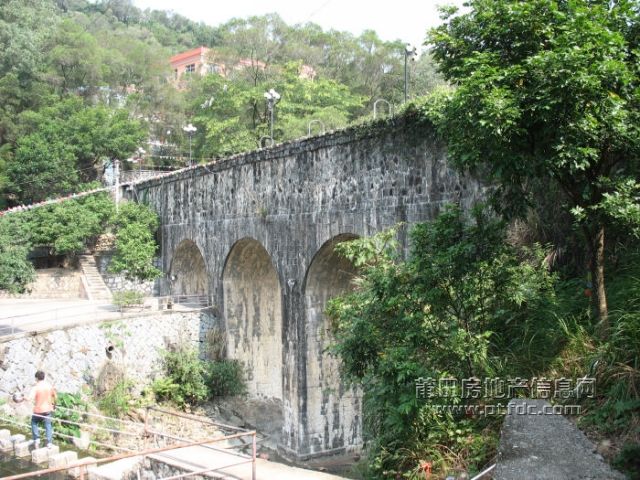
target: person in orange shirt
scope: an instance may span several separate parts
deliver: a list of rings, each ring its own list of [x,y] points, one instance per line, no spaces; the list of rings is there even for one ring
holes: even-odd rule
[[[35,448],[39,448],[39,424],[44,422],[47,442],[47,447],[51,447],[53,432],[51,422],[51,415],[55,407],[56,396],[56,391],[45,379],[45,372],[38,370],[35,375],[37,381],[35,386],[31,390],[29,394],[29,400],[34,403],[33,414],[31,420],[31,427]]]

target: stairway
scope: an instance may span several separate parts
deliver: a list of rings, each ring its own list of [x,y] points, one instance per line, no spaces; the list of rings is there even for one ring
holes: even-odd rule
[[[79,257],[79,261],[85,281],[85,289],[89,300],[111,300],[112,296],[101,275],[97,268],[94,257],[91,255],[83,255]]]
[[[61,452],[58,446],[39,448],[34,448],[33,443],[26,440],[25,435],[21,434],[12,435],[8,429],[0,429],[0,452],[7,454],[11,454],[19,458],[31,458],[31,462],[37,465],[36,469],[56,468],[70,466],[65,473],[74,478],[80,478],[82,473],[86,476],[87,468],[96,466],[96,459],[92,457],[87,457],[78,459],[78,454],[73,451],[65,451]]]

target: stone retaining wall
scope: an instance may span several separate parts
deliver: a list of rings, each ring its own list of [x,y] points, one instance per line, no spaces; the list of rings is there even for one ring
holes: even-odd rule
[[[134,381],[139,389],[149,384],[161,368],[161,352],[171,345],[183,341],[199,349],[206,333],[215,323],[215,317],[207,312],[161,312],[123,320],[68,327],[59,330],[44,332],[29,336],[7,337],[0,339],[0,399],[9,397],[16,393],[26,393],[33,384],[36,370],[43,370],[59,392],[79,392],[85,385],[96,389],[99,380],[117,372]],[[109,358],[106,350],[111,344],[114,348]]]
[[[96,266],[108,288],[113,292],[117,291],[132,290],[143,292],[147,296],[159,296],[158,282],[150,281],[134,281],[126,279],[124,275],[111,273],[107,270],[113,257],[113,252],[107,251],[94,254]],[[159,260],[156,260],[156,266],[159,266]]]
[[[21,294],[11,294],[5,291],[0,291],[0,298],[37,298],[42,299],[65,298],[86,298],[86,293],[82,284],[81,277],[81,272],[74,270],[59,268],[49,268],[36,270],[36,278],[32,283],[27,286],[27,293]]]

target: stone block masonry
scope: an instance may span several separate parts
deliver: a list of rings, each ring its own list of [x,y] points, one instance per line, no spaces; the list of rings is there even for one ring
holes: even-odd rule
[[[172,344],[182,341],[199,349],[206,332],[215,324],[215,317],[207,312],[162,312],[121,320],[75,326],[28,336],[0,337],[0,398],[8,399],[15,393],[21,392],[25,395],[33,384],[36,370],[43,370],[59,392],[79,392],[87,385],[95,389],[101,387],[101,382],[117,381],[123,375],[134,381],[138,388],[148,385],[161,369],[161,352]],[[106,350],[109,345],[115,347],[109,357]]]
[[[228,356],[242,361],[247,369],[249,395],[255,399],[268,398],[282,403],[284,422],[281,452],[298,459],[359,449],[362,443],[361,393],[341,383],[338,360],[327,350],[333,339],[329,323],[324,313],[327,300],[354,287],[352,281],[357,271],[333,249],[338,243],[373,234],[402,222],[399,241],[407,249],[407,225],[433,219],[445,204],[457,203],[466,209],[485,195],[480,182],[449,167],[444,147],[428,124],[410,115],[242,154],[208,165],[185,169],[166,176],[123,187],[123,196],[149,204],[160,215],[161,265],[166,274],[159,286],[162,294],[210,296],[217,307],[225,331]]]

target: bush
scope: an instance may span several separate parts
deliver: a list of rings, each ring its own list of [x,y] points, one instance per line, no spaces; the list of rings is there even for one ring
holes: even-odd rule
[[[136,305],[142,305],[144,297],[143,293],[135,290],[125,290],[123,291],[118,291],[113,293],[113,304],[121,308]]]
[[[126,202],[121,205],[115,220],[116,233],[115,254],[109,267],[109,271],[113,273],[123,273],[128,280],[152,280],[161,276],[162,272],[152,264],[158,248],[154,235],[159,225],[158,215],[146,205],[132,202]]]
[[[207,398],[208,391],[205,381],[205,363],[200,360],[195,349],[189,349],[184,346],[180,346],[174,350],[165,352],[163,361],[166,378],[155,381],[152,388],[158,399],[172,401],[183,408],[187,405],[193,405]]]
[[[76,394],[61,392],[57,394],[56,406],[64,408],[58,408],[54,411],[53,418],[78,423],[84,422],[84,414],[78,412],[87,411],[87,403],[81,398],[80,394]],[[76,437],[80,437],[80,427],[76,425],[62,422],[63,421],[55,421],[53,424],[54,430],[62,434]],[[71,409],[75,411],[65,410]]]
[[[432,404],[461,397],[438,393],[419,400],[416,394],[416,379],[458,379],[504,377],[528,374],[532,364],[532,356],[515,357],[512,352],[525,351],[536,336],[548,337],[547,326],[536,321],[554,305],[554,276],[544,267],[541,248],[519,251],[505,243],[505,226],[488,212],[477,207],[469,220],[459,207],[449,207],[430,223],[414,225],[411,234],[412,247],[407,261],[399,261],[401,254],[393,231],[337,245],[336,249],[361,269],[354,290],[330,301],[327,312],[332,321],[335,340],[332,350],[339,356],[345,377],[363,386],[363,429],[370,442],[372,474],[379,479],[419,470],[420,460],[432,459],[435,474],[445,474],[448,468],[459,467],[472,474],[491,458],[497,435],[497,425],[480,418],[470,420],[464,410],[446,416],[436,415]],[[468,398],[465,403],[481,403],[480,399]]]
[[[113,388],[105,392],[98,401],[98,408],[107,416],[121,418],[125,416],[130,410],[133,398],[131,392],[133,385],[132,381],[124,379],[115,384]]]
[[[24,292],[26,286],[35,279],[35,271],[32,264],[28,259],[28,254],[31,248],[28,229],[21,217],[15,214],[12,214],[0,219],[0,290],[5,290],[11,293],[20,293]]]
[[[206,374],[209,391],[211,397],[242,395],[246,393],[246,385],[243,376],[243,367],[241,363],[236,360],[219,360],[207,363],[207,370]]]

